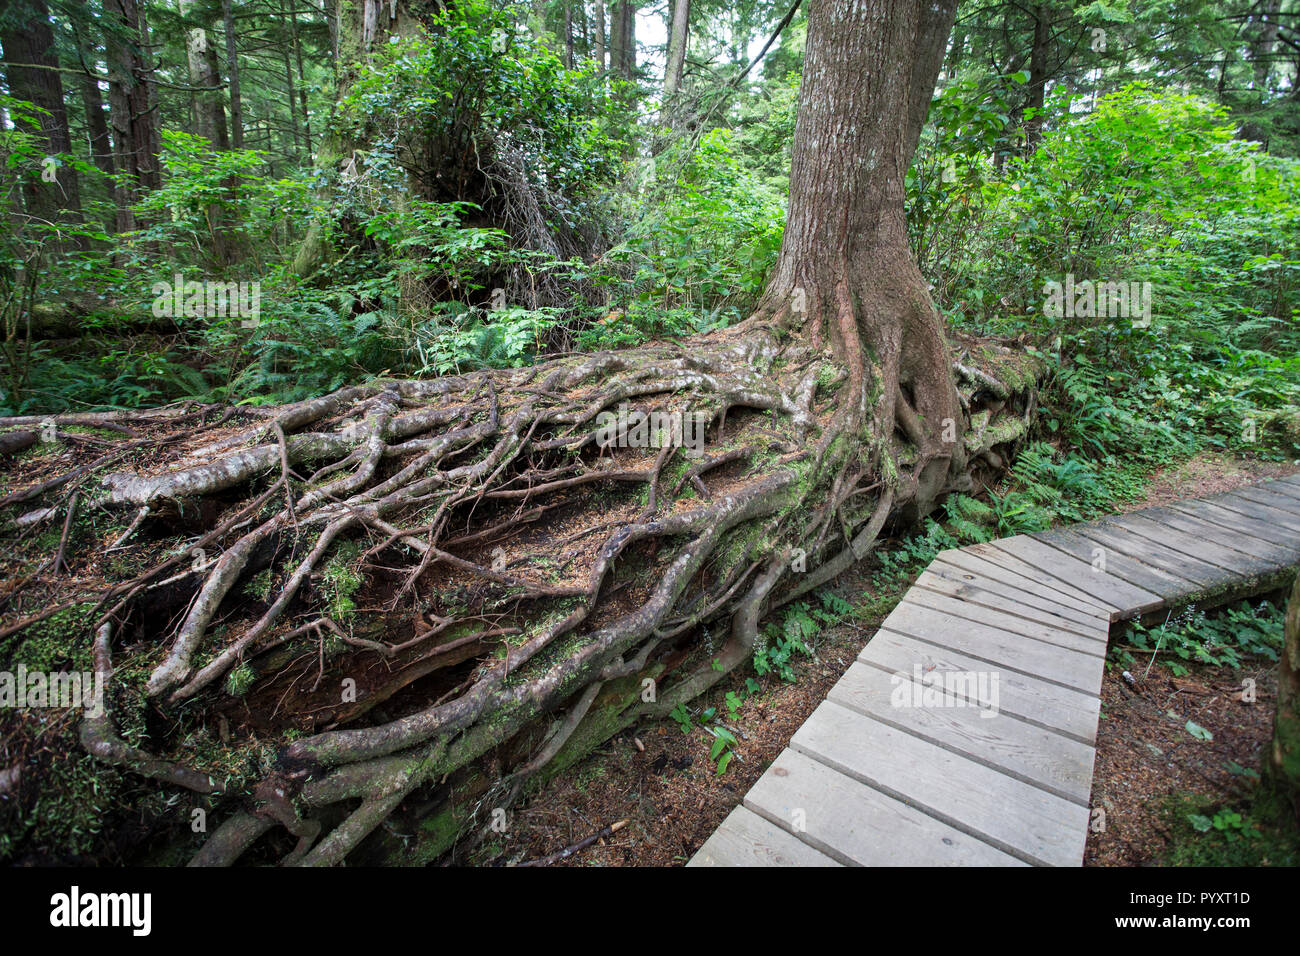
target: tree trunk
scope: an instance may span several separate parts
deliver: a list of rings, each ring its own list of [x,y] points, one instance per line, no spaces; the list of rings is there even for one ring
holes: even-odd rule
[[[1033,114],[1025,119],[1025,155],[1032,155],[1037,149],[1042,137],[1047,76],[1047,60],[1051,29],[1051,17],[1049,9],[1045,4],[1038,4],[1033,8],[1034,24],[1034,33],[1032,42],[1026,110]]]
[[[594,58],[599,71],[603,71],[607,68],[606,59],[606,28],[605,5],[603,0],[595,0],[593,15],[593,30]]]
[[[1251,47],[1255,88],[1261,102],[1265,100],[1269,93],[1269,80],[1272,69],[1272,61],[1279,33],[1281,0],[1263,0],[1258,37]]]
[[[672,15],[668,47],[665,80],[665,96],[669,99],[676,95],[681,85],[688,42],[690,11],[690,0],[674,0],[672,7]]]
[[[564,61],[566,69],[572,69],[574,65],[574,36],[572,6],[573,0],[562,0],[563,12],[564,50]]]
[[[187,63],[191,85],[197,88],[193,93],[198,134],[207,140],[214,150],[224,152],[229,150],[229,136],[216,48],[211,42],[206,27],[194,26],[187,31]],[[180,11],[188,20],[194,12],[194,0],[179,0]]]
[[[949,488],[969,487],[969,462],[1006,453],[1024,432],[1037,365],[993,344],[969,344],[955,365],[905,237],[903,178],[928,107],[956,0],[812,0],[785,241],[759,310],[741,325],[684,343],[555,358],[534,366],[415,381],[380,379],[282,408],[166,409],[110,419],[135,428],[123,449],[137,465],[69,473],[67,456],[45,456],[2,483],[15,488],[1,502],[36,509],[27,521],[54,520],[73,489],[86,512],[128,510],[119,566],[148,570],[116,576],[90,598],[74,583],[96,555],[72,548],[57,589],[0,622],[0,643],[62,611],[68,602],[97,601],[87,626],[98,672],[132,674],[131,693],[115,681],[108,698],[140,713],[186,708],[187,728],[231,723],[238,740],[279,741],[275,770],[254,787],[224,783],[189,765],[201,751],[179,732],[149,737],[148,753],[117,736],[113,713],[81,723],[81,743],[95,756],[178,791],[205,794],[221,821],[192,862],[235,863],[274,825],[300,838],[286,861],[326,865],[364,857],[386,840],[380,825],[396,813],[394,832],[420,834],[422,858],[443,852],[456,836],[545,776],[635,722],[661,718],[752,658],[763,614],[830,581],[873,548],[889,523],[913,520]],[[962,402],[984,415],[987,427],[968,429]],[[86,415],[55,418],[56,425],[104,423]],[[268,816],[267,793],[287,798]]]
[[[104,0],[104,16],[120,24],[119,29],[106,32],[105,44],[110,82],[109,96],[110,118],[113,131],[114,168],[118,179],[114,190],[118,232],[134,231],[138,226],[133,207],[145,192],[160,186],[159,138],[153,106],[151,68],[146,65],[141,53],[146,43],[146,28],[136,0]]]
[[[0,32],[0,43],[3,47],[8,92],[17,99],[31,102],[45,112],[40,117],[44,152],[48,156],[71,155],[72,148],[59,65],[54,48],[54,36],[45,0],[29,0],[19,8],[20,13],[12,13],[1,21],[7,25]],[[28,217],[47,223],[68,224],[80,218],[79,182],[76,170],[67,161],[57,169],[54,183],[39,176],[26,177],[24,185],[24,204]]]
[[[89,74],[84,74],[79,77],[80,87],[87,127],[88,150],[92,162],[106,178],[113,174],[113,154],[99,81]]]
[[[289,115],[292,132],[294,150],[300,159],[305,156],[301,141],[301,129],[292,64],[288,44],[280,44],[285,82],[285,96],[287,111]],[[283,0],[280,2],[281,17],[285,19],[285,6]]]
[[[227,59],[227,72],[229,84],[231,141],[235,150],[244,149],[243,113],[237,40],[234,22],[232,0],[222,0],[222,9]]]
[[[940,319],[908,245],[904,213],[904,177],[920,137],[955,12],[956,0],[944,0],[922,11],[922,4],[859,0],[838,6],[827,0],[814,0],[810,7],[806,62],[798,109],[791,170],[790,211],[779,258],[759,311],[802,326],[816,349],[828,345],[848,363],[852,388],[862,397],[853,414],[866,413],[868,389],[884,389],[874,411],[873,435],[892,435],[897,424],[921,452],[915,500],[917,514],[930,511],[951,467],[964,469],[962,450],[951,437],[963,420],[946,353]]]
[[[196,88],[193,97],[197,133],[207,141],[215,152],[229,152],[230,144],[216,49],[205,27],[192,26],[187,33],[187,60],[191,84]],[[212,262],[220,269],[232,263],[234,257],[230,234],[230,218],[218,202],[208,206],[206,216],[210,242],[209,250]],[[181,15],[187,19],[194,13],[194,0],[179,0]]]
[[[1269,761],[1270,778],[1282,796],[1289,802],[1300,822],[1300,575],[1292,589],[1285,617],[1285,642],[1279,665],[1277,706],[1273,738]]]
[[[637,0],[611,0],[610,70],[626,81],[632,81],[636,71],[636,42],[635,29]]]

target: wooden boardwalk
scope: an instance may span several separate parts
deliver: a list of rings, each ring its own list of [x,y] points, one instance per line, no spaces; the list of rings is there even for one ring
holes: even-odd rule
[[[1046,532],[945,551],[924,571],[838,683],[743,800],[689,862],[691,866],[982,865],[1081,865],[1091,812],[1089,805],[1105,651],[1111,623],[1187,602],[1202,604],[1254,593],[1278,582],[1300,561],[1300,475],[1234,491]]]

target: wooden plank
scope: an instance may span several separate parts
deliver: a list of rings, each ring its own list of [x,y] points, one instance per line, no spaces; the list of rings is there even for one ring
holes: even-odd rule
[[[1085,636],[1052,624],[1048,624],[965,600],[948,596],[922,587],[913,587],[904,598],[905,602],[939,610],[963,619],[1025,636],[1049,644],[1100,657],[1105,653],[1105,644],[1094,636]]]
[[[689,861],[687,866],[751,866],[824,867],[841,866],[838,862],[814,849],[742,805],[736,807]]]
[[[1280,563],[1285,563],[1300,553],[1300,537],[1293,548],[1260,538],[1241,521],[1236,528],[1226,528],[1204,516],[1170,508],[1147,509],[1142,515],[1195,537],[1202,537],[1222,547],[1265,561],[1269,567],[1275,567]]]
[[[1194,501],[1175,501],[1170,509],[1201,518],[1233,531],[1248,532],[1260,540],[1290,548],[1300,548],[1300,535],[1269,520],[1208,501],[1197,499]]]
[[[1000,703],[1001,709],[1036,725],[1071,736],[1084,743],[1094,743],[1099,716],[1100,702],[1097,696],[1069,688],[1001,666]],[[975,671],[997,665],[945,648],[936,647],[893,632],[881,630],[871,639],[858,656],[858,661],[891,673],[911,673],[916,666],[944,671]]]
[[[1290,494],[1283,488],[1263,484],[1248,486],[1237,491],[1246,497],[1253,497],[1257,500],[1263,501],[1296,517],[1300,517],[1300,500]]]
[[[1232,514],[1250,518],[1264,524],[1284,535],[1296,535],[1297,530],[1286,523],[1286,512],[1279,512],[1244,498],[1229,497],[1225,494],[1217,494],[1217,497],[1196,499],[1199,505],[1214,507],[1220,511],[1228,511]]]
[[[1149,568],[1161,570],[1192,582],[1200,587],[1212,587],[1244,581],[1246,576],[1195,558],[1173,547],[1160,544],[1116,526],[1094,523],[1075,526],[1071,532],[1093,541],[1107,549],[1107,561],[1116,553],[1141,562]],[[1198,588],[1187,588],[1188,594]]]
[[[1088,809],[912,735],[854,712],[832,701],[824,701],[794,736],[791,747],[1019,858],[1044,865],[1077,866],[1081,864],[1089,816]]]
[[[1080,610],[1045,599],[993,578],[947,564],[937,558],[918,578],[914,585],[928,588],[961,600],[972,602],[1075,632],[1085,637],[1105,641],[1109,630],[1109,617],[1100,617],[1097,612]]]
[[[1276,479],[1269,483],[1278,485],[1280,487],[1293,489],[1287,493],[1300,497],[1300,474],[1295,474]]]
[[[1175,574],[1171,568],[1158,567],[1133,557],[1125,551],[1090,537],[1084,537],[1082,531],[1084,525],[1079,524],[1070,529],[1063,528],[1033,536],[1062,550],[1066,550],[1080,559],[1097,562],[1102,569],[1092,573],[1123,581],[1134,587],[1156,594],[1165,600],[1145,610],[1161,607],[1199,588],[1199,584]],[[1131,611],[1134,605],[1130,604],[1126,610]]]
[[[1021,635],[958,618],[940,611],[905,601],[895,608],[881,627],[938,647],[951,649],[1027,675],[1058,683],[1088,693],[1099,693],[1101,680],[1096,656],[1046,644]]]
[[[1300,532],[1300,517],[1278,508],[1266,497],[1262,502],[1258,497],[1247,493],[1248,489],[1238,489],[1237,491],[1211,496],[1205,500],[1231,510],[1237,510],[1269,522],[1293,532]]]
[[[867,866],[1025,866],[1024,862],[792,749],[784,750],[745,797],[743,805],[774,824],[793,833],[796,824],[805,827],[797,838],[844,864]]]
[[[1171,520],[1149,517],[1146,511],[1106,519],[1098,524],[1107,527],[1116,527],[1204,562],[1242,576],[1250,576],[1275,570],[1275,563],[1253,554],[1219,544],[1204,530],[1186,530],[1175,527]]]
[[[1001,709],[1001,672],[988,666],[970,672],[921,672],[921,682],[916,681],[917,670],[889,673],[856,661],[829,693],[828,699],[855,711],[969,757],[1028,783],[1085,806],[1090,795],[1094,747],[1026,723]],[[952,694],[943,693],[956,680]]]
[[[961,564],[958,559],[975,558],[990,566],[997,567],[1043,587],[1099,609],[1109,618],[1123,606],[1114,599],[1108,600],[1066,582],[1042,569],[1038,564],[1029,562],[991,544],[976,544],[957,550],[951,550],[939,553],[946,559]]]
[[[1170,509],[1213,524],[1230,533],[1251,537],[1254,541],[1265,542],[1286,552],[1300,553],[1300,536],[1269,521],[1202,500],[1171,503]]]
[[[1049,543],[1027,535],[1019,535],[992,543],[995,549],[1032,564],[1055,577],[1105,601],[1113,606],[1112,622],[1165,606],[1163,595],[1138,586],[1116,575],[1116,565],[1124,562],[1108,563],[1105,571],[1092,566],[1092,551],[1095,545],[1059,540]]]
[[[995,581],[1033,596],[1040,602],[1040,606],[1067,607],[1098,622],[1104,627],[1108,627],[1111,609],[1087,597],[1075,589],[1061,590],[1020,572],[1016,566],[1029,567],[1005,554],[999,554],[1000,563],[995,563],[980,556],[960,549],[950,549],[938,555],[929,570],[949,568],[962,572],[978,575],[982,580]],[[1050,576],[1039,573],[1043,579],[1052,580]]]

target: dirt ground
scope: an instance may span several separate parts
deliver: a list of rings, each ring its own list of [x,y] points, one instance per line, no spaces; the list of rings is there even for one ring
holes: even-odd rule
[[[1270,740],[1276,700],[1276,666],[1262,661],[1244,665],[1241,669],[1194,667],[1183,678],[1176,678],[1160,663],[1128,669],[1135,682],[1130,686],[1119,669],[1108,671],[1104,679],[1092,798],[1095,822],[1085,850],[1085,865],[1116,866],[1146,865],[1158,861],[1167,838],[1158,815],[1166,797],[1179,793],[1221,798],[1248,787],[1248,780],[1232,768],[1259,768],[1263,746]],[[1185,729],[1189,719],[1209,731],[1212,739],[1199,740]],[[1243,680],[1255,680],[1256,701],[1242,701]],[[1104,817],[1096,817],[1097,808],[1104,810]]]
[[[815,660],[801,660],[798,683],[788,684],[769,678],[763,692],[750,698],[733,726],[740,740],[736,758],[720,778],[709,758],[710,738],[697,728],[687,736],[671,720],[641,725],[610,740],[516,809],[509,838],[480,847],[472,862],[500,865],[536,860],[570,847],[609,825],[627,821],[619,831],[551,866],[668,866],[684,864],[743,797],[846,670],[888,612],[886,608],[874,617],[826,630],[814,645]],[[1258,767],[1261,746],[1270,734],[1275,677],[1271,668],[1247,666],[1240,670],[1201,668],[1176,681],[1157,663],[1130,688],[1117,671],[1106,673],[1093,788],[1094,805],[1105,809],[1106,830],[1089,835],[1085,865],[1134,866],[1150,861],[1164,844],[1159,818],[1160,798],[1176,791],[1226,795],[1242,783],[1228,766]],[[1300,472],[1296,465],[1247,461],[1209,452],[1153,475],[1144,500],[1127,503],[1122,510],[1129,511],[1229,490],[1246,484]],[[834,589],[856,607],[873,596],[860,568],[839,578]],[[743,687],[749,668],[742,668],[715,687],[700,704],[721,707],[725,692]],[[1246,705],[1234,697],[1246,676],[1257,680],[1257,703]],[[1190,719],[1212,732],[1213,741],[1194,739],[1184,727]]]

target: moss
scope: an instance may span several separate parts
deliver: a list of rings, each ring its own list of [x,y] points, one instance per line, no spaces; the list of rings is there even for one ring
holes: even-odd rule
[[[93,671],[93,657],[89,633],[95,607],[94,602],[85,602],[59,611],[47,618],[28,626],[20,633],[23,639],[16,646],[8,661],[11,667],[21,663],[33,670],[51,671],[65,669],[80,671]]]
[[[337,622],[342,623],[354,616],[356,607],[353,597],[365,581],[358,567],[360,547],[356,542],[348,541],[339,545],[334,556],[323,567],[321,589],[326,597],[329,615]]]
[[[227,693],[235,697],[242,697],[251,689],[256,680],[256,674],[246,661],[229,671],[225,684]]]
[[[267,568],[252,577],[244,587],[245,593],[253,596],[265,603],[269,601],[273,585],[273,573],[271,569]]]
[[[1162,821],[1169,838],[1162,863],[1175,866],[1300,866],[1300,828],[1290,807],[1267,786],[1258,786],[1246,798],[1225,802],[1199,794],[1180,793],[1167,798],[1161,808]]]

